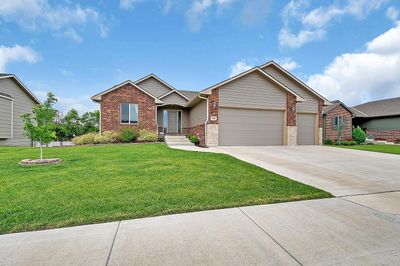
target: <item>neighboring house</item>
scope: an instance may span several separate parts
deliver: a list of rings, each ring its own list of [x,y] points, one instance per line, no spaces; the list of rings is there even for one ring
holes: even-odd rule
[[[207,146],[230,145],[313,145],[322,143],[322,108],[331,103],[276,63],[272,61],[261,66],[253,68],[199,92],[177,90],[153,74],[149,75],[134,82],[129,80],[115,86],[91,97],[93,101],[100,103],[100,131],[117,130],[122,127],[143,128],[150,130],[157,130],[161,134],[194,134],[200,137],[200,145]]]
[[[19,79],[13,74],[0,74],[0,146],[26,146],[31,145],[31,140],[24,136],[23,123],[21,116],[25,113],[31,113],[33,105],[41,103],[39,101]]]
[[[342,141],[343,140],[352,140],[352,123],[353,111],[348,107],[340,101],[336,100],[331,102],[331,105],[327,106],[323,109],[323,126],[324,130],[323,139],[325,140],[330,139],[336,142],[340,137]]]
[[[368,136],[374,139],[383,139],[387,141],[395,141],[400,140],[400,97],[394,98],[369,102],[355,106],[352,109],[354,113],[353,124],[355,126],[359,126],[366,131]]]

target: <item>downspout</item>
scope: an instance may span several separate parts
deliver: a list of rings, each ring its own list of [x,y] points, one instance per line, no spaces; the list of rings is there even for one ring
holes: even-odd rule
[[[202,99],[206,100],[206,104],[207,108],[206,109],[206,113],[207,117],[205,123],[205,146],[207,146],[207,126],[209,119],[209,99],[201,96],[200,95],[199,93],[198,97]]]
[[[101,109],[101,105],[102,105],[100,102],[99,115],[99,133],[100,135],[102,131],[101,127],[102,127],[101,119],[102,121],[102,117],[101,113],[102,115]]]

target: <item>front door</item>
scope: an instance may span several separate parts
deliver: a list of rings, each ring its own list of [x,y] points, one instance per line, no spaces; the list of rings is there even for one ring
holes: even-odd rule
[[[178,111],[174,110],[167,110],[167,133],[178,133]]]

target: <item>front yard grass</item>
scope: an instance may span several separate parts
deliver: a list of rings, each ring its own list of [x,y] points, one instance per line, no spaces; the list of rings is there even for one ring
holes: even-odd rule
[[[385,144],[387,145],[365,145],[345,146],[339,146],[337,147],[352,149],[360,150],[377,152],[393,154],[400,154],[400,145],[391,145]]]
[[[22,159],[37,158],[39,150],[34,148],[0,147],[0,233],[5,233],[62,227],[176,213],[249,205],[331,197],[329,193],[289,179],[226,155],[184,151],[171,149],[161,143],[147,145],[119,145],[87,146],[44,149],[45,158],[58,157],[64,159],[60,164],[54,165],[23,167],[17,164]]]

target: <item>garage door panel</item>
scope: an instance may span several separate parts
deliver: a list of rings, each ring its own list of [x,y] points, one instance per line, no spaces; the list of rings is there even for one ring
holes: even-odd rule
[[[316,118],[316,114],[311,113],[298,113],[297,116],[297,138],[298,145],[315,145]]]
[[[283,133],[284,113],[283,111],[261,110],[249,109],[227,108],[220,108],[219,119],[219,145],[283,145]]]

